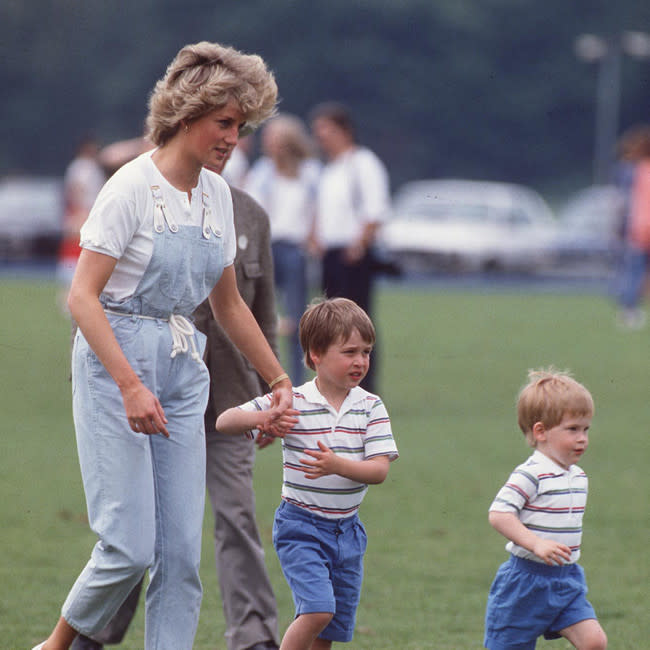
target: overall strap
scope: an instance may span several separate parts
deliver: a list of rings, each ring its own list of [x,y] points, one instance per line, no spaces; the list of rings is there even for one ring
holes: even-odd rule
[[[171,232],[174,233],[178,231],[178,226],[174,220],[173,217],[166,208],[164,200],[160,186],[156,185],[151,185],[150,188],[151,189],[154,202],[154,228],[156,232],[160,233],[164,231],[165,223],[166,222]]]
[[[210,206],[208,193],[202,192],[203,216],[202,231],[204,239],[209,239],[212,233],[217,237],[222,237],[222,232],[218,225],[216,217]]]

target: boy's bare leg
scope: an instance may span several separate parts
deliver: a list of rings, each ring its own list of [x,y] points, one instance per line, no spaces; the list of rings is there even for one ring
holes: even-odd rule
[[[334,614],[327,612],[319,612],[315,613],[303,614],[296,617],[286,631],[281,643],[280,650],[325,650],[332,646],[330,641],[328,646],[313,645],[317,641],[324,641],[317,638],[318,634],[325,628],[332,618]]]
[[[312,644],[311,650],[330,650],[332,646],[332,641],[320,638],[316,638]]]
[[[67,650],[77,636],[78,632],[68,624],[62,616],[57,623],[53,631],[46,641],[43,650]]]
[[[586,619],[564,629],[559,632],[563,637],[568,639],[577,650],[605,650],[607,647],[607,637],[604,631],[596,619]]]

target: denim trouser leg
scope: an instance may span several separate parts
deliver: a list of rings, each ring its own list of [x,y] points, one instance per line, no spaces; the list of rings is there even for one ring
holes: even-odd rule
[[[92,552],[91,558],[72,588],[63,606],[62,616],[77,630],[88,636],[103,629],[154,559],[155,512],[151,457],[148,438],[131,431],[126,420],[120,392],[112,379],[104,372],[98,360],[88,353],[88,347],[83,337],[78,337],[74,351],[73,374],[73,404],[78,450],[90,525],[99,539]]]
[[[207,400],[207,386],[204,398],[199,398],[204,407],[198,414],[178,412],[168,405],[165,410],[168,421],[169,440],[162,436],[151,436],[151,442],[155,481],[156,507],[156,537],[154,562],[150,570],[150,583],[146,593],[145,648],[160,650],[189,650],[192,646],[198,621],[202,590],[199,574],[202,526],[205,501],[205,442],[203,414]],[[197,390],[190,383],[187,390]],[[187,403],[182,400],[178,405],[184,407]]]
[[[147,591],[145,649],[150,650],[189,650],[192,646],[197,624],[202,591],[199,576],[201,533],[205,492],[205,443],[203,415],[207,401],[208,381],[207,368],[184,353],[171,360],[167,323],[140,320],[132,325],[124,318],[123,332],[116,331],[116,336],[130,363],[146,385],[159,395],[168,420],[169,440],[161,435],[149,436],[132,432],[126,420],[120,391],[80,335],[76,343],[73,383],[73,399],[80,460],[88,507],[90,525],[100,538],[90,560],[64,603],[63,616],[76,629],[90,637],[104,628],[149,566],[151,581]]]
[[[626,309],[632,309],[638,306],[642,296],[648,253],[632,246],[628,246],[624,252],[620,283],[619,302],[621,306]]]

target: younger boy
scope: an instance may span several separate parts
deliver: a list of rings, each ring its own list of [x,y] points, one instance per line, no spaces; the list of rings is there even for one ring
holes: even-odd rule
[[[327,650],[336,641],[351,641],[353,634],[356,611],[359,602],[367,537],[357,512],[369,484],[380,484],[387,476],[389,465],[398,455],[386,409],[378,396],[367,392],[358,385],[368,373],[370,355],[375,338],[374,328],[367,314],[352,301],[340,297],[312,304],[301,317],[299,331],[306,364],[316,372],[316,378],[294,389],[294,409],[272,420],[269,414],[272,397],[267,395],[223,412],[217,420],[217,430],[234,434],[258,429],[262,438],[272,435],[283,435],[283,473],[282,502],[276,512],[273,531],[273,541],[285,576],[293,594],[297,614],[283,637],[281,650]]]
[[[506,548],[512,555],[499,569],[489,593],[486,616],[485,647],[491,650],[526,650],[535,648],[537,637],[543,634],[546,639],[565,637],[579,650],[601,650],[607,648],[607,639],[586,596],[587,589],[583,569],[578,564],[582,531],[582,522],[587,496],[587,476],[576,463],[587,448],[589,430],[594,410],[592,396],[586,388],[566,374],[552,370],[529,371],[529,382],[520,392],[518,402],[518,423],[528,442],[535,450],[528,460],[515,469],[490,506],[489,521],[496,530],[510,540]]]

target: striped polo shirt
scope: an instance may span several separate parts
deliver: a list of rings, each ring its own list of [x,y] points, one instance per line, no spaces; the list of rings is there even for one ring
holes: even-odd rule
[[[490,507],[490,511],[515,513],[524,525],[541,538],[550,539],[568,546],[571,550],[571,564],[579,560],[582,532],[582,521],[587,500],[588,480],[583,470],[576,465],[571,465],[567,471],[542,453],[536,450],[525,463],[518,466],[498,493]],[[516,556],[534,561],[543,562],[539,557],[510,541],[506,546],[507,550]]]
[[[337,475],[332,475],[311,479],[304,478],[304,468],[299,459],[310,459],[303,451],[307,449],[319,451],[318,440],[335,452],[353,460],[360,461],[387,454],[392,462],[399,456],[392,433],[390,421],[385,407],[381,399],[359,387],[352,388],[338,412],[327,402],[318,389],[314,379],[294,389],[293,408],[299,411],[298,422],[289,434],[282,439],[283,461],[283,476],[282,499],[329,519],[349,517],[356,513],[369,486]],[[254,399],[239,407],[246,410],[267,410],[271,403],[271,394]]]

